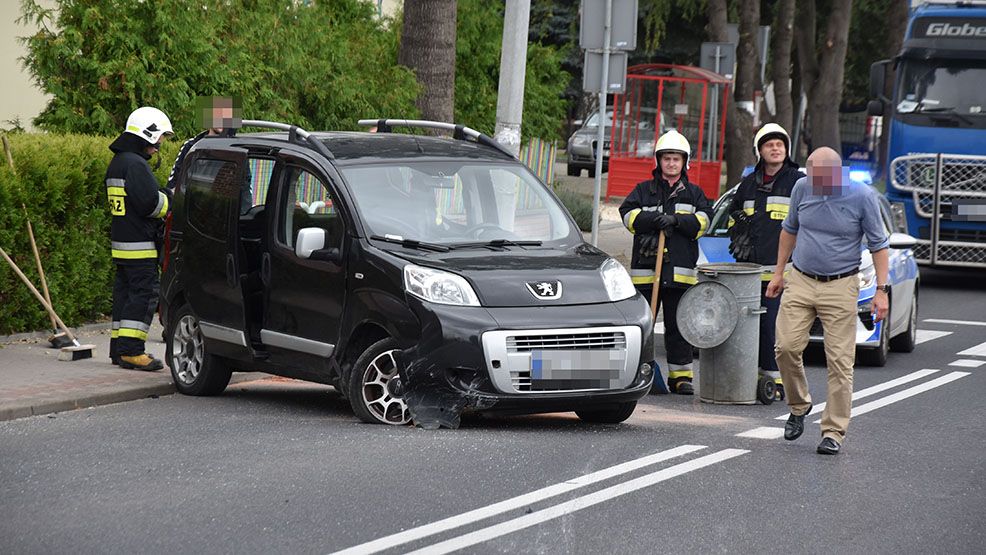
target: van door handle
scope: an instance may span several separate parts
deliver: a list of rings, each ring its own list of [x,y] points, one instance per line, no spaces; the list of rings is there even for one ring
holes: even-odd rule
[[[235,287],[237,283],[237,276],[235,263],[235,259],[232,253],[227,253],[226,258],[226,274],[227,282],[230,287]]]
[[[262,254],[261,275],[261,281],[265,287],[269,286],[271,273],[271,267],[270,254],[266,252]]]

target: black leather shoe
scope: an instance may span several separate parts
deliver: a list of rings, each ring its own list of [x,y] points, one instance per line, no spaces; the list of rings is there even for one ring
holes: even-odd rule
[[[824,438],[818,446],[816,450],[819,454],[831,455],[835,455],[839,453],[841,446],[839,442],[831,438]]]
[[[784,434],[784,438],[787,440],[795,440],[802,435],[804,428],[804,420],[806,415],[810,413],[812,406],[810,405],[808,409],[801,415],[796,415],[791,413],[785,425]]]

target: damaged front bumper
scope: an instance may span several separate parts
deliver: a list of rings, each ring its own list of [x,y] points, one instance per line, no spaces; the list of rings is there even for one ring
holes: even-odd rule
[[[402,394],[416,425],[426,428],[457,427],[463,409],[517,413],[558,412],[602,408],[640,399],[649,391],[653,378],[653,335],[649,309],[642,297],[636,295],[624,301],[584,305],[494,308],[437,305],[414,299],[410,305],[421,321],[421,337],[397,356]]]

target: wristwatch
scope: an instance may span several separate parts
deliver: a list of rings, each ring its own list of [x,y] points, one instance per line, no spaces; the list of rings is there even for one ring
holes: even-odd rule
[[[885,284],[883,285],[878,285],[877,284],[876,289],[884,292],[889,295],[891,292],[891,285],[889,284]]]

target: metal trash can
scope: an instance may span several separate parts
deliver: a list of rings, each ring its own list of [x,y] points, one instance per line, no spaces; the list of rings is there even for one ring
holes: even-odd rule
[[[721,404],[753,404],[757,401],[758,372],[759,316],[766,311],[760,305],[762,268],[758,263],[703,263],[697,266],[698,283],[686,291],[680,302],[677,317],[679,329],[685,340],[700,349],[699,393],[700,401]]]

